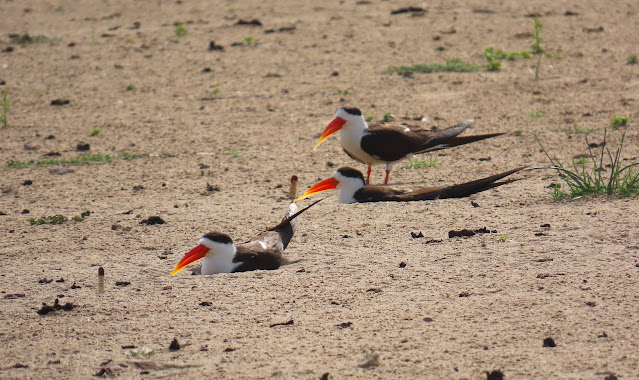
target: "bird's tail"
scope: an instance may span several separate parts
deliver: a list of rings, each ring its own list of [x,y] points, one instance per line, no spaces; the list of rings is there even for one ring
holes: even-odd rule
[[[287,213],[279,224],[274,227],[270,228],[269,231],[275,231],[280,235],[284,249],[286,248],[293,236],[299,222],[296,216],[298,216],[319,202],[324,199],[321,199],[314,202],[308,206],[298,211],[297,204],[293,202],[290,204],[289,209]]]
[[[463,136],[457,136],[466,130],[473,122],[473,120],[468,120],[453,126],[445,129],[438,132],[434,139],[428,141],[428,148],[421,150],[415,153],[422,153],[431,152],[471,143],[505,134],[506,133],[494,133],[477,135]]]
[[[516,181],[517,179],[510,179],[502,181],[498,181],[501,179],[526,168],[528,166],[524,166],[484,178],[448,187],[443,189],[438,199],[455,198],[462,198],[493,188]]]

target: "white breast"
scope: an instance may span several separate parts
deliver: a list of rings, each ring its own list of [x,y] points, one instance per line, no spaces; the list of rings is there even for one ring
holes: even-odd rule
[[[357,128],[350,128],[343,128],[339,131],[340,135],[340,141],[343,148],[360,161],[366,164],[378,164],[383,162],[373,157],[361,149],[361,139],[367,132],[364,130]]]
[[[230,273],[240,265],[243,264],[240,262],[234,263],[233,260],[236,250],[233,244],[222,244],[208,241],[206,245],[211,249],[203,259],[201,269],[201,274],[205,275],[221,273]]]

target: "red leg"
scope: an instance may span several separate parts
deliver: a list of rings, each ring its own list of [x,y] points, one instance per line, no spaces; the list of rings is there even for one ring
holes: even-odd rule
[[[388,184],[388,180],[391,168],[391,164],[389,163],[387,163],[386,166],[386,173],[384,183],[385,185]]]
[[[370,163],[368,166],[367,175],[366,179],[365,184],[368,185],[370,181],[371,167]]]

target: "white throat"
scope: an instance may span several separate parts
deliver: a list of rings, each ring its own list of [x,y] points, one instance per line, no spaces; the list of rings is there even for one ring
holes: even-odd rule
[[[236,249],[234,245],[229,243],[220,243],[212,241],[206,238],[202,238],[198,243],[206,246],[210,249],[202,261],[201,270],[201,274],[205,275],[221,273],[230,273],[242,263],[234,263],[233,258],[235,257]]]
[[[338,172],[334,172],[333,178],[339,181],[337,188],[337,196],[340,203],[344,204],[348,204],[357,202],[354,195],[357,191],[365,186],[361,179],[357,178],[349,177],[345,176]]]

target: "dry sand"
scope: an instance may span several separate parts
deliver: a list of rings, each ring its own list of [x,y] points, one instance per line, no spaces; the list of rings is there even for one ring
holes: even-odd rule
[[[596,129],[588,138],[598,144],[613,115],[631,116],[623,155],[630,163],[639,158],[639,65],[626,64],[626,56],[639,53],[639,4],[635,1],[504,1],[498,2],[280,1],[13,1],[0,1],[0,39],[8,43],[11,32],[49,38],[48,42],[0,45],[0,79],[11,103],[8,127],[0,127],[0,296],[0,378],[91,378],[94,374],[130,378],[334,378],[487,378],[486,372],[499,371],[507,378],[637,378],[639,374],[639,244],[637,199],[600,198],[557,203],[552,200],[548,186],[559,181],[551,169],[529,170],[518,176],[521,181],[465,199],[428,202],[340,205],[333,196],[305,213],[286,255],[293,262],[277,270],[210,276],[168,275],[180,258],[208,230],[224,231],[239,242],[278,222],[287,209],[288,178],[296,173],[302,191],[345,164],[366,169],[343,154],[335,136],[314,151],[310,149],[339,106],[357,106],[377,121],[389,111],[399,118],[426,118],[426,124],[442,128],[473,117],[472,133],[508,132],[504,136],[439,153],[435,167],[414,169],[397,164],[390,180],[397,188],[448,184],[477,178],[523,165],[540,168],[549,164],[530,131],[537,134],[549,152],[565,162],[588,151],[582,135],[568,131]],[[504,61],[499,72],[415,74],[407,77],[384,72],[393,66],[443,62],[455,57],[483,66],[483,50],[490,45],[508,51],[529,50],[534,13],[541,15],[543,44],[554,56],[542,58],[539,81],[534,81],[535,59]],[[76,146],[89,143],[91,153],[115,157],[110,163],[9,168],[8,161],[38,160],[52,152],[67,160],[81,155]],[[84,222],[69,221],[60,225],[30,225],[28,219],[60,214],[69,218],[90,210]],[[497,232],[449,240],[448,230],[484,228]],[[43,302],[51,306],[56,298],[75,307],[38,316]],[[391,11],[406,6],[423,6],[427,12],[391,15]],[[97,267],[106,269],[105,293],[97,294]],[[140,220],[159,215],[166,224],[145,226]],[[177,38],[174,23],[181,22],[189,33]],[[611,132],[610,147],[617,147],[621,131]],[[372,182],[381,183],[384,171],[376,167]],[[542,347],[545,338],[552,338],[557,347]],[[256,18],[262,25],[236,25]],[[50,105],[56,99],[70,101],[63,106]],[[182,348],[168,351],[174,338]],[[211,41],[225,50],[208,50]],[[122,154],[141,155],[125,161]]]

